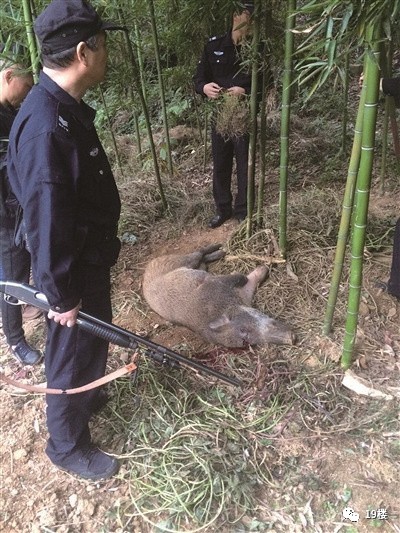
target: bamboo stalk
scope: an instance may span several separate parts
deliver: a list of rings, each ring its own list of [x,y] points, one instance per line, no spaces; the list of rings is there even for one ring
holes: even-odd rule
[[[290,122],[291,85],[292,81],[292,66],[294,46],[294,36],[293,31],[295,24],[295,20],[296,0],[287,0],[286,32],[285,33],[285,53],[282,96],[281,129],[280,136],[280,181],[279,204],[279,247],[283,258],[286,258],[287,250],[287,189],[289,160],[289,144]]]
[[[344,342],[341,363],[344,369],[350,368],[356,337],[358,321],[359,304],[361,295],[363,268],[363,256],[368,213],[370,187],[374,156],[375,136],[380,76],[379,65],[379,53],[380,23],[369,28],[368,35],[372,36],[371,42],[373,57],[369,55],[367,59],[366,86],[366,97],[364,109],[361,156],[360,165],[357,181],[357,200],[353,225],[353,232],[351,246],[351,259],[348,304]]]
[[[125,35],[128,55],[133,76],[133,82],[140,99],[141,104],[147,130],[150,148],[152,154],[154,169],[156,176],[156,180],[158,187],[164,211],[169,207],[164,193],[157,156],[152,131],[150,118],[148,109],[140,82],[140,76],[136,59],[133,50],[132,44],[128,33],[126,30]],[[123,15],[119,8],[119,17],[124,26],[125,25]]]
[[[326,336],[331,332],[333,319],[343,268],[345,254],[348,238],[351,218],[354,200],[354,194],[361,155],[362,133],[365,101],[366,95],[366,76],[364,76],[356,121],[351,155],[349,165],[343,201],[341,218],[337,240],[333,271],[327,305],[323,331]],[[365,53],[364,68],[364,73],[366,73],[367,67],[367,53]]]
[[[254,208],[255,188],[256,151],[257,147],[257,106],[258,84],[258,51],[260,36],[260,18],[259,16],[260,4],[259,0],[256,0],[254,13],[252,49],[252,54],[253,58],[252,63],[251,90],[250,101],[250,136],[249,149],[248,172],[247,208],[247,215],[246,238],[250,238],[252,230],[252,217]]]
[[[138,152],[138,159],[140,163],[141,166],[143,166],[143,157],[141,139],[139,124],[139,119],[138,114],[136,110],[134,110],[133,113],[134,122],[135,134]]]
[[[343,92],[343,104],[342,127],[342,135],[341,152],[346,155],[347,147],[347,136],[348,114],[348,106],[349,86],[349,82],[350,74],[349,76],[350,54],[348,49],[345,55],[345,72]]]
[[[150,12],[151,25],[152,29],[153,46],[154,46],[156,64],[158,76],[160,100],[161,104],[163,118],[166,149],[168,168],[170,177],[173,177],[174,173],[172,159],[172,153],[171,146],[168,123],[164,83],[160,58],[160,52],[159,48],[157,27],[156,23],[154,5],[154,0],[147,0]]]
[[[136,48],[138,67],[141,83],[144,99],[147,105],[147,100],[146,85],[144,65],[142,49],[141,42],[141,36],[139,28],[136,20],[135,19],[134,26],[135,42]]]
[[[257,214],[256,218],[257,222],[257,227],[261,227],[263,223],[263,209],[265,188],[266,170],[266,143],[267,127],[266,123],[267,119],[266,106],[267,95],[266,78],[266,72],[263,68],[262,83],[262,98],[260,108],[260,133],[259,137],[260,139],[259,143],[260,161],[260,172],[258,188]],[[264,56],[265,54],[265,45],[264,47]]]
[[[99,90],[103,106],[111,136],[117,161],[118,167],[122,176],[123,176],[123,170],[122,166],[119,152],[117,144],[110,117],[103,90],[102,90],[101,86],[99,86]]]
[[[36,83],[38,79],[39,65],[39,55],[36,38],[33,29],[33,19],[30,1],[28,0],[22,0],[25,28],[28,44],[29,50],[33,76]]]

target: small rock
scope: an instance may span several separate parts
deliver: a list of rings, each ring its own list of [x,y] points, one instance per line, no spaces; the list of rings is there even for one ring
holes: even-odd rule
[[[134,234],[127,232],[126,232],[122,235],[121,240],[121,242],[126,244],[133,245],[137,243],[138,238]]]
[[[73,494],[69,496],[69,503],[72,508],[76,508],[75,507],[77,504],[78,499],[77,494]]]
[[[17,461],[27,457],[28,454],[26,450],[24,449],[18,449],[20,450],[16,450],[13,455],[14,460],[16,460]]]

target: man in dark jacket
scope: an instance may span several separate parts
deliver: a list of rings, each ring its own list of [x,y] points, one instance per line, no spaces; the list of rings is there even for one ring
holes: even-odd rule
[[[0,60],[0,215],[1,219],[0,228],[0,276],[2,280],[28,283],[30,274],[30,253],[23,247],[16,246],[14,238],[18,209],[18,203],[10,188],[7,171],[7,159],[8,137],[19,106],[33,85],[32,75],[15,62],[13,50],[9,50]],[[25,338],[23,326],[23,315],[21,306],[1,296],[1,309],[2,325],[6,340],[14,357],[21,363],[25,365],[33,365],[39,363],[42,357],[41,352],[29,345]],[[38,316],[37,309],[31,309],[35,312],[31,316]]]
[[[117,229],[120,212],[120,199],[111,169],[94,127],[95,111],[81,100],[88,89],[102,81],[105,75],[107,58],[105,30],[122,28],[103,22],[93,8],[83,0],[53,0],[35,21],[34,28],[41,46],[43,70],[38,83],[29,94],[15,120],[11,131],[8,158],[11,187],[23,209],[28,244],[31,251],[33,276],[39,290],[45,294],[50,304],[45,363],[47,382],[50,388],[70,389],[82,386],[104,376],[109,344],[78,328],[76,322],[79,309],[106,321],[112,320],[110,293],[110,268],[117,260],[120,248]],[[115,475],[119,462],[92,445],[88,422],[100,401],[98,388],[72,395],[47,395],[47,423],[49,434],[46,453],[55,465],[86,479],[99,480]]]
[[[206,44],[194,77],[195,90],[199,94],[213,100],[217,99],[223,91],[235,98],[251,92],[251,74],[242,67],[240,55],[241,43],[248,31],[254,7],[252,2],[244,3],[244,11],[234,14],[232,29],[224,35],[211,37]],[[247,187],[249,136],[247,133],[228,140],[218,133],[214,124],[211,131],[212,144],[213,166],[213,194],[216,207],[216,213],[209,223],[209,227],[215,228],[221,225],[233,215],[240,221],[245,219],[247,212]],[[237,176],[237,192],[232,212],[232,202],[231,181],[234,155],[236,160]]]
[[[387,285],[387,292],[391,295],[400,300],[400,217],[397,221],[395,229],[393,245],[393,252],[390,276]],[[381,88],[384,94],[393,96],[395,101],[396,107],[400,107],[400,78],[394,78],[390,79],[381,79]]]

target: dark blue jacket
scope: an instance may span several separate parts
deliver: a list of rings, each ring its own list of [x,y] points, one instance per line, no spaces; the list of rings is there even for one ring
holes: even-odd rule
[[[9,141],[9,134],[17,112],[11,105],[6,105],[0,104],[0,214],[2,226],[6,226],[11,229],[15,227],[15,218],[18,207],[18,203],[10,187],[7,172],[7,152]]]
[[[120,248],[120,243],[117,237],[117,228],[120,212],[120,199],[111,169],[94,127],[95,111],[83,102],[79,103],[42,72],[39,83],[31,91],[25,100],[15,120],[11,131],[8,155],[8,170],[11,186],[22,207],[28,242],[31,253],[34,279],[39,288],[47,297],[52,308],[57,311],[63,312],[74,308],[80,301],[79,270],[81,263],[110,266],[116,262]]]
[[[202,56],[197,66],[196,72],[193,79],[196,92],[203,95],[203,89],[206,84],[212,82],[216,83],[221,87],[228,89],[234,86],[238,86],[245,89],[246,94],[250,94],[251,90],[251,73],[241,65],[242,60],[240,56],[241,46],[235,46],[232,40],[231,31],[223,35],[211,37],[208,41],[204,48]]]

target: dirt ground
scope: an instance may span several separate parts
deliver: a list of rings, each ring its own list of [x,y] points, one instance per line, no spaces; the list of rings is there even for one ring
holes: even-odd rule
[[[324,278],[312,288],[302,278],[299,265],[295,274],[296,259],[290,262],[291,268],[278,269],[266,283],[287,284],[296,292],[318,293],[314,303],[302,309],[295,305],[288,319],[299,333],[299,345],[290,353],[303,361],[304,367],[321,370],[320,360],[338,363],[333,378],[340,393],[353,401],[362,417],[354,420],[355,433],[346,429],[329,432],[308,425],[307,419],[302,420],[302,427],[291,422],[292,412],[277,438],[281,461],[271,466],[273,482],[260,498],[259,518],[264,518],[271,531],[308,532],[400,532],[400,430],[391,417],[389,427],[385,428],[385,417],[394,410],[399,386],[400,360],[400,303],[375,288],[375,279],[387,277],[390,260],[390,248],[368,254],[364,275],[365,295],[361,303],[359,334],[360,348],[352,370],[356,376],[365,380],[368,386],[381,391],[392,399],[372,399],[349,390],[339,384],[344,375],[339,366],[341,339],[324,337],[320,331],[321,310],[325,304],[327,283]],[[45,405],[43,396],[21,392],[3,385],[0,391],[1,409],[0,463],[1,467],[1,503],[0,530],[7,533],[138,532],[157,531],[135,517],[127,527],[118,517],[118,509],[130,491],[123,459],[120,475],[106,482],[96,483],[82,481],[57,470],[48,460],[44,452],[46,440]],[[152,227],[151,238],[139,239],[136,245],[124,244],[118,265],[114,272],[113,296],[116,323],[142,335],[152,333],[152,339],[168,346],[190,345],[193,351],[206,349],[205,343],[184,328],[168,324],[148,309],[141,295],[141,278],[144,264],[152,257],[166,253],[186,252],[211,242],[227,243],[238,228],[233,220],[213,231],[202,225],[189,224],[178,233],[172,229],[174,221],[161,219]],[[3,340],[1,346],[0,364],[3,371],[17,379],[31,383],[44,382],[43,368],[21,368],[10,356]],[[117,455],[123,447],[108,420],[100,415],[93,420],[94,432],[104,450]],[[398,216],[400,198],[398,189],[383,196],[375,195],[371,198],[371,213],[378,217]],[[44,321],[40,318],[25,324],[30,343],[43,347]],[[227,532],[264,531],[245,516],[240,529],[233,525],[219,529]],[[121,349],[110,348],[111,370],[120,365]],[[360,515],[357,523],[339,513],[348,506]],[[315,247],[308,258],[332,253],[332,249],[325,251]],[[292,475],[284,474],[290,462]],[[336,322],[343,321],[342,308]],[[210,182],[201,185],[209,188]]]

